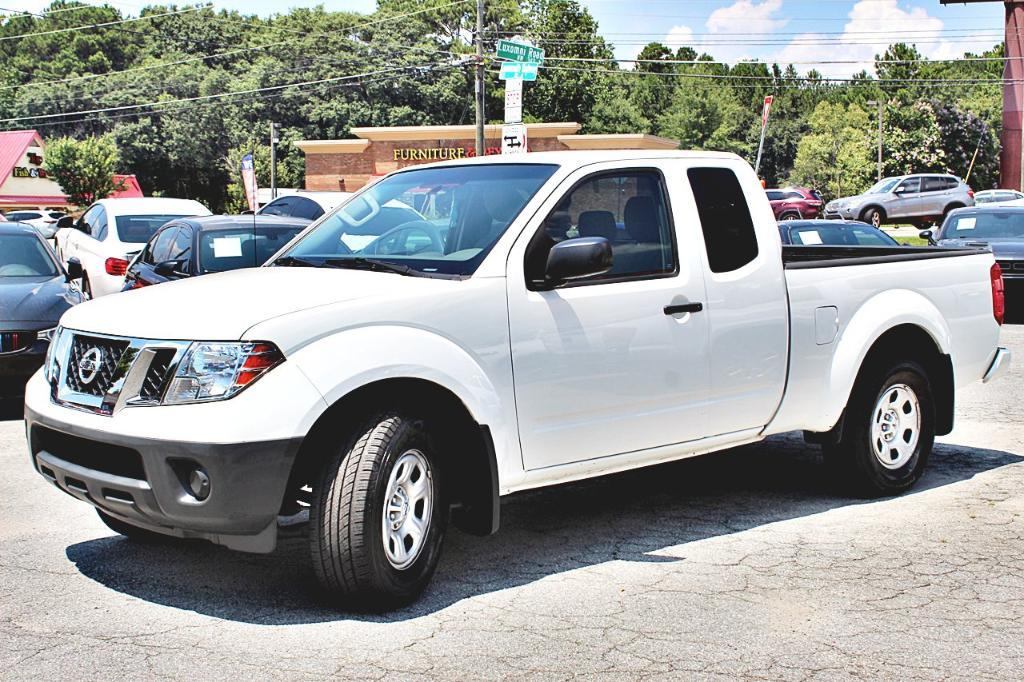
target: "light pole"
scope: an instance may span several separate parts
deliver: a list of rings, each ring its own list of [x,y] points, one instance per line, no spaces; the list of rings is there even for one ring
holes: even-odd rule
[[[276,124],[272,121],[270,124],[270,144],[271,160],[270,164],[271,182],[271,200],[276,199],[277,195],[276,170],[276,147],[279,142],[279,138],[277,137]]]
[[[476,37],[475,102],[475,112],[476,134],[475,144],[477,156],[483,156],[485,152],[484,126],[485,122],[485,114],[484,110],[485,102],[484,83],[483,34],[484,0],[476,0]]]
[[[881,181],[882,177],[883,157],[883,131],[884,109],[884,101],[880,99],[878,101],[870,100],[865,103],[870,106],[877,105],[878,109],[878,139],[877,162],[877,180]]]

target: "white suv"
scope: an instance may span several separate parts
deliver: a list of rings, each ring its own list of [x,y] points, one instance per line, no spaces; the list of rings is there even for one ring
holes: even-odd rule
[[[44,238],[50,239],[54,237],[57,220],[65,215],[63,212],[46,209],[40,209],[36,210],[25,210],[11,211],[4,216],[7,221],[14,222],[18,222],[30,225],[36,228]]]
[[[74,257],[81,262],[83,270],[82,289],[87,298],[93,298],[121,291],[130,256],[143,248],[153,234],[165,223],[183,217],[212,215],[208,208],[193,200],[158,198],[103,199],[95,203],[75,222],[69,218],[61,219],[55,239],[58,256],[64,264]]]

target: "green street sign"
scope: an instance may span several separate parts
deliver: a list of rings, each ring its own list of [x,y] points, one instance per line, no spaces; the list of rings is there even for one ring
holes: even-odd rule
[[[536,81],[538,72],[538,64],[531,62],[508,61],[500,63],[499,80],[508,80],[521,79],[527,81]]]
[[[496,53],[499,58],[503,58],[511,61],[524,62],[542,63],[544,58],[544,50],[533,46],[502,39],[498,41]]]

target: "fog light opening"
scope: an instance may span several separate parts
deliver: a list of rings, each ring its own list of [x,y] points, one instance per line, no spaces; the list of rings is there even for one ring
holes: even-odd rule
[[[207,473],[201,468],[192,469],[188,474],[187,479],[187,484],[189,491],[196,500],[203,501],[209,497],[211,486],[210,479]]]

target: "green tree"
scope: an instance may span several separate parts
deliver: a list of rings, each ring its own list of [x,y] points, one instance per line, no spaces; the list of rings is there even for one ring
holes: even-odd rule
[[[584,132],[596,134],[635,133],[650,133],[651,123],[629,96],[625,87],[618,83],[608,82],[597,93],[591,114],[584,127]]]
[[[732,90],[727,86],[708,81],[699,80],[695,82],[687,81],[676,88],[667,112],[657,118],[656,134],[679,140],[682,149],[702,149],[732,152],[743,155],[749,155],[751,147],[742,134],[746,126],[747,113],[737,100]]]
[[[72,203],[82,207],[108,196],[115,191],[123,189],[123,183],[113,181],[113,175],[117,170],[119,155],[113,136],[107,135],[86,138],[80,141],[69,138],[62,138],[49,142],[46,149],[45,162],[46,170],[61,187]]]
[[[869,114],[855,104],[848,105],[834,104],[826,101],[818,104],[809,120],[810,132],[800,140],[791,179],[794,183],[821,189],[830,199],[862,191],[870,185],[874,168],[871,157],[871,127]]]

